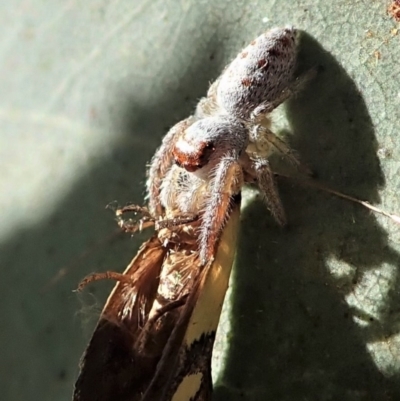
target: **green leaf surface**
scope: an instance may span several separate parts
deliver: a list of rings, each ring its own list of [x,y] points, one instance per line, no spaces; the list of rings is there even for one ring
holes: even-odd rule
[[[385,1],[241,1],[117,0],[57,1],[30,0],[0,2],[0,176],[2,217],[0,235],[2,279],[0,385],[3,400],[70,400],[78,363],[111,283],[96,283],[89,289],[97,295],[84,300],[72,292],[84,276],[92,271],[123,270],[144,237],[118,238],[112,213],[103,210],[110,201],[143,203],[146,164],[170,126],[189,115],[209,84],[245,44],[272,26],[294,25],[302,31],[299,70],[319,66],[319,74],[303,93],[275,112],[275,127],[326,185],[400,214],[400,140],[398,135],[400,114],[400,26],[387,14]],[[282,178],[279,185],[290,226],[279,229],[255,193],[246,190],[235,270],[221,322],[214,358],[215,400],[400,400],[400,306],[399,277],[400,227],[391,221],[346,201]]]

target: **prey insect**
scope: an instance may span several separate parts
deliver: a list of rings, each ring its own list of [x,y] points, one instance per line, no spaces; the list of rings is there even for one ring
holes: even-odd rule
[[[203,266],[199,262],[196,237],[197,222],[185,224],[172,230],[168,228],[161,229],[149,240],[142,245],[137,254],[122,275],[110,273],[109,277],[119,279],[106,304],[94,333],[81,362],[81,372],[75,386],[74,401],[94,400],[98,401],[121,400],[210,400],[212,390],[211,373],[211,354],[222,305],[227,287],[234,255],[239,215],[240,201],[237,197],[227,226],[220,240],[214,261]],[[87,281],[98,278],[94,275],[87,277]]]
[[[107,302],[81,363],[81,371],[75,387],[74,401],[138,400],[143,401],[204,401],[210,399],[212,390],[211,375],[211,356],[214,339],[234,257],[241,188],[246,184],[256,184],[278,224],[285,225],[286,219],[268,160],[271,151],[275,148],[297,166],[302,167],[294,152],[271,131],[269,113],[291,96],[301,90],[315,72],[309,72],[297,79],[293,79],[297,50],[296,30],[292,28],[275,28],[258,37],[239,53],[210,87],[206,97],[201,99],[193,115],[175,125],[165,136],[150,165],[147,182],[149,213],[145,220],[145,225],[156,224],[156,234],[144,244],[123,274],[112,273],[96,276],[115,278],[118,282]]]

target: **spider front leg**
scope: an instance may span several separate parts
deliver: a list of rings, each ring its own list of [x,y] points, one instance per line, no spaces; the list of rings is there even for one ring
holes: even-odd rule
[[[163,140],[161,145],[151,160],[150,167],[148,171],[148,178],[146,183],[149,201],[149,211],[153,217],[158,217],[162,215],[163,209],[162,203],[160,197],[160,188],[164,178],[170,168],[174,163],[172,152],[173,147],[177,139],[185,130],[189,126],[193,123],[193,117],[189,117],[173,126],[166,135]]]
[[[239,160],[240,155],[244,153],[248,143],[248,132],[244,123],[226,116],[216,116],[201,119],[192,124],[175,144],[173,151],[175,162],[179,168],[186,171],[187,182],[182,186],[166,182],[163,190],[175,194],[176,199],[183,197],[191,207],[192,211],[199,210],[201,225],[199,236],[199,243],[200,263],[205,264],[213,258],[215,247],[228,216],[233,196],[239,193],[244,180],[242,166]],[[187,205],[179,203],[181,210],[187,209]],[[174,196],[165,197],[168,203]],[[184,194],[196,195],[188,198]]]
[[[229,215],[229,212],[232,206],[233,197],[239,193],[244,181],[242,166],[239,163],[238,158],[233,155],[222,157],[214,172],[214,177],[210,184],[210,195],[205,201],[206,206],[202,218],[201,230],[199,238],[199,250],[201,263],[204,264],[213,259],[216,244],[220,236]]]

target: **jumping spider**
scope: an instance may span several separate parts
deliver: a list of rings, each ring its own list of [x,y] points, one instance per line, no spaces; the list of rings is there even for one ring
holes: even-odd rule
[[[245,183],[256,183],[271,213],[280,225],[285,225],[286,219],[268,160],[272,148],[276,148],[297,165],[301,165],[290,148],[271,131],[269,113],[291,96],[299,91],[314,74],[314,69],[293,81],[293,74],[296,63],[297,47],[296,30],[290,27],[273,29],[258,37],[242,50],[210,87],[206,97],[200,100],[193,115],[178,123],[167,133],[152,160],[148,173],[147,187],[150,213],[157,219],[181,216],[192,216],[200,218],[199,247],[200,260],[203,265],[212,258],[216,242],[225,224],[233,197],[239,193]]]

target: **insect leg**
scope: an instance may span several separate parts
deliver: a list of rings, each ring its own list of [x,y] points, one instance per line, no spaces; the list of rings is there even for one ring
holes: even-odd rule
[[[184,215],[180,215],[176,217],[163,219],[164,220],[160,220],[155,223],[156,230],[159,230],[165,228],[171,229],[178,226],[191,223],[194,222],[198,219],[198,215],[196,214],[186,214]]]
[[[124,274],[111,271],[105,271],[107,272],[97,273],[93,273],[85,277],[79,284],[77,290],[77,292],[81,292],[88,284],[95,281],[106,280],[113,280],[124,283],[132,284],[132,278]]]

